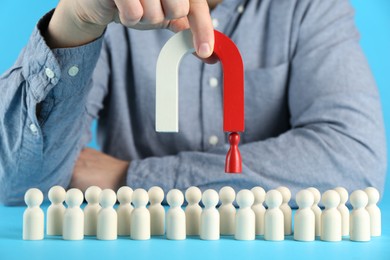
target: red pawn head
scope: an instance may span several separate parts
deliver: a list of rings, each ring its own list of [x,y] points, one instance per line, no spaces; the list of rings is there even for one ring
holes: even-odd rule
[[[241,173],[242,171],[242,161],[240,152],[238,148],[239,140],[240,142],[240,137],[238,133],[234,132],[229,135],[229,138],[230,148],[226,156],[225,168],[225,172],[228,173]]]

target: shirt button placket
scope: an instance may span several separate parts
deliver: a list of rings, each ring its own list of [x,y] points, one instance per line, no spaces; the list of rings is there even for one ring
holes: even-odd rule
[[[34,124],[30,124],[29,128],[33,135],[38,135],[38,129],[36,125]]]
[[[50,68],[46,68],[45,71],[46,76],[50,79],[56,78],[55,77],[55,73]]]
[[[219,82],[217,81],[219,80],[215,77],[211,77],[209,80],[209,84],[211,88],[213,88],[217,87]]]
[[[214,29],[217,29],[219,25],[219,20],[217,18],[213,18],[212,21],[212,22]]]
[[[213,146],[217,145],[219,140],[217,136],[215,135],[211,135],[209,138],[209,144]]]
[[[80,69],[76,66],[71,66],[73,67],[69,68],[68,73],[69,76],[74,77],[78,74],[79,70]]]
[[[242,14],[244,11],[244,5],[242,4],[238,6],[237,9],[237,13]]]

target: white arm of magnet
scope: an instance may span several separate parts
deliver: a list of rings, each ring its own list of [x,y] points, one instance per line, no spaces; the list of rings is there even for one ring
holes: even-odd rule
[[[186,54],[194,52],[193,37],[190,30],[186,30],[178,33],[169,39],[162,49],[157,60],[156,73],[156,132],[179,132],[178,121],[178,74],[180,61]]]

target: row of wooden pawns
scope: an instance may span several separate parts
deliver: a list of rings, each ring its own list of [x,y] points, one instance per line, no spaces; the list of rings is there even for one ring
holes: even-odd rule
[[[83,193],[77,189],[71,189],[67,191],[58,185],[49,190],[48,197],[51,203],[47,210],[47,220],[46,224],[47,234],[61,236],[66,240],[80,240],[86,236],[95,236],[101,240],[115,240],[118,236],[129,236],[135,240],[146,240],[155,235],[165,235],[168,240],[183,240],[188,235],[194,236],[199,235],[202,240],[217,240],[222,235],[233,235],[236,240],[254,240],[256,235],[263,235],[265,240],[276,241],[284,240],[285,235],[292,235],[292,211],[288,203],[292,197],[289,188],[282,187],[266,192],[260,187],[255,187],[251,190],[243,189],[236,195],[234,189],[227,186],[222,188],[219,193],[211,189],[202,192],[196,187],[191,187],[186,190],[185,197],[188,204],[184,211],[181,207],[184,202],[183,193],[177,189],[170,190],[167,195],[167,201],[170,207],[166,213],[161,203],[164,198],[164,191],[158,186],[150,188],[148,192],[143,189],[133,190],[126,186],[120,188],[117,193],[109,189],[102,190],[94,185],[85,191],[85,198],[88,203],[83,211],[80,207],[84,198]],[[379,200],[379,191],[372,187],[354,191],[350,197],[350,202],[353,207],[351,214],[345,204],[348,200],[348,191],[341,187],[326,191],[322,196],[315,187],[299,191],[296,195],[296,202],[299,208],[294,217],[294,239],[300,241],[314,241],[316,236],[325,241],[340,241],[343,236],[349,236],[352,241],[369,241],[371,236],[381,236],[381,212],[376,204]],[[23,240],[40,240],[44,238],[44,214],[40,206],[43,201],[43,194],[39,189],[33,188],[26,191],[25,200],[28,207],[24,212],[23,223]],[[323,212],[317,204],[321,201],[325,208]],[[236,209],[233,204],[235,199],[240,208]],[[114,206],[117,200],[120,204],[115,211]],[[221,203],[218,209],[216,207],[220,199]],[[204,209],[198,204],[202,201]],[[267,209],[262,205],[265,201]],[[68,207],[63,206],[64,200]]]

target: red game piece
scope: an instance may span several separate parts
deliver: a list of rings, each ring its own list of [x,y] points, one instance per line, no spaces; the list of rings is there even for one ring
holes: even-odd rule
[[[238,133],[234,132],[230,134],[229,133],[229,138],[230,148],[226,156],[225,171],[227,173],[241,173],[242,169],[242,161],[240,152],[238,148],[238,144],[240,140],[240,137]]]

